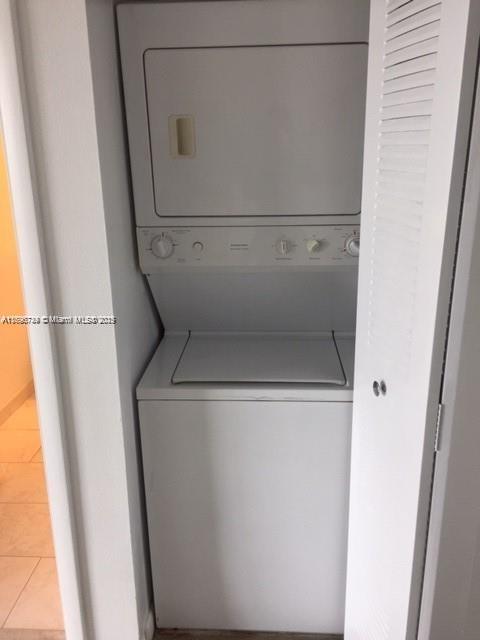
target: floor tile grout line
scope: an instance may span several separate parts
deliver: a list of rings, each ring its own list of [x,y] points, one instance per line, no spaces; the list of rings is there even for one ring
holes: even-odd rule
[[[0,464],[43,464],[42,462],[38,463],[37,462],[33,462],[33,460],[0,460]],[[34,453],[34,457],[37,455],[38,451]]]
[[[38,554],[39,553],[32,555],[24,555],[20,556],[17,554],[12,555],[8,554],[2,554],[0,555],[0,559],[3,558],[30,558],[51,559],[56,559],[55,555],[48,555]]]
[[[29,432],[39,431],[39,427],[31,428],[17,428],[13,429],[13,428],[9,429],[3,428],[0,425],[0,432],[5,433]]]
[[[0,460],[0,468],[1,470],[3,465],[8,465],[29,464],[33,465],[38,464],[44,464],[41,462],[35,462],[31,461],[23,462],[16,460],[17,461],[10,460],[8,461],[4,460]],[[3,469],[3,473],[5,473],[6,469]]]
[[[55,560],[56,562],[56,558],[55,555],[46,555],[40,554],[20,556],[16,554],[14,555],[0,555],[0,560],[5,558],[24,559],[26,558],[31,559],[37,558],[51,560]]]
[[[36,452],[35,452],[30,460],[30,462],[33,462],[33,460],[38,453],[39,453],[41,449],[41,444],[39,448]]]
[[[37,462],[31,461],[33,460],[23,461],[14,461],[11,460],[7,461],[0,461],[0,464],[38,464],[43,465],[43,462],[41,461]],[[38,453],[38,452],[39,451],[35,452]]]
[[[30,558],[51,559],[55,559],[55,555],[45,555],[39,554],[29,555],[7,554],[0,554],[0,559],[3,558],[11,558],[15,559]]]
[[[24,501],[20,502],[14,501],[6,501],[0,500],[0,505],[9,505],[7,504],[14,505],[43,505],[47,504],[48,506],[48,500],[42,501],[34,501],[36,502]]]
[[[30,580],[32,576],[39,564],[42,558],[37,556],[32,557],[37,557],[37,561],[34,565],[23,587],[19,593],[8,614],[2,626],[3,630],[6,624],[21,596]]]

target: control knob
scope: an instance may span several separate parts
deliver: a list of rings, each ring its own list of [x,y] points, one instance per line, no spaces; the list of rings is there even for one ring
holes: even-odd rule
[[[344,249],[347,254],[353,257],[358,257],[360,248],[360,237],[356,234],[352,234],[345,240]]]
[[[153,238],[151,242],[151,249],[154,255],[159,258],[164,259],[168,258],[173,254],[174,250],[174,246],[172,238],[166,234],[162,234]]]
[[[309,253],[317,253],[321,251],[324,247],[325,243],[322,239],[311,238],[306,241],[306,246]]]
[[[289,254],[293,249],[293,245],[291,241],[287,239],[283,238],[279,238],[275,244],[275,248],[278,254],[285,256]]]

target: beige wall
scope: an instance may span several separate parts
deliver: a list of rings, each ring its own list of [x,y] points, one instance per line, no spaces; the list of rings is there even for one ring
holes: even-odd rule
[[[0,139],[0,316],[23,314],[23,301],[15,238],[10,203],[6,163],[2,139]],[[0,420],[4,409],[32,382],[32,373],[29,354],[27,331],[26,327],[22,325],[10,325],[0,324]]]

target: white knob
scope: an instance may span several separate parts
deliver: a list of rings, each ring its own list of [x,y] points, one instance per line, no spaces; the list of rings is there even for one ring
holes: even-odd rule
[[[307,249],[309,253],[316,253],[322,250],[322,240],[321,240],[313,238],[312,239],[308,239],[306,242]]]
[[[359,236],[354,234],[350,236],[346,239],[344,247],[347,254],[353,257],[358,257],[360,248],[360,240]]]
[[[156,236],[152,239],[151,246],[152,251],[155,256],[162,259],[165,259],[169,257],[173,254],[174,248],[173,240],[170,236],[162,234],[163,235]]]
[[[287,239],[281,238],[279,239],[278,239],[275,245],[276,250],[279,255],[285,256],[291,252],[293,248],[291,241]]]

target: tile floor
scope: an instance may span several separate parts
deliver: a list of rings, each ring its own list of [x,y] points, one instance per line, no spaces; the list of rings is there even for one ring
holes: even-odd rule
[[[32,396],[12,415],[0,425],[0,638],[9,629],[62,630],[63,625],[44,476],[35,400]]]

